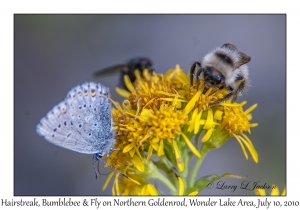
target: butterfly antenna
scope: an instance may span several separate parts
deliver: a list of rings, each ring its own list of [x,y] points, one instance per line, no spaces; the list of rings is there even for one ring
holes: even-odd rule
[[[119,170],[117,168],[113,167],[116,171],[117,171],[123,176],[128,179],[129,179],[129,177]],[[112,149],[112,151],[119,151],[122,149],[118,148],[116,149]],[[109,157],[108,158],[114,162],[115,164],[115,161]]]
[[[112,166],[110,167],[112,167],[117,171],[123,176],[128,179],[130,178],[122,172],[116,168]],[[121,149],[114,149],[114,151],[118,151]],[[115,164],[114,160],[109,157],[108,158],[114,162]]]
[[[100,174],[101,175],[106,175],[110,173],[102,174],[99,169],[100,165],[99,166],[99,161],[95,161],[93,157],[94,162],[93,160],[93,166],[95,171],[96,177],[97,180]],[[96,163],[98,163],[97,167],[96,168]],[[103,159],[102,161],[104,162]]]
[[[95,166],[95,162],[93,162],[93,165],[95,173],[95,178],[98,179],[98,174],[97,170]]]
[[[96,160],[93,158],[94,161],[93,162],[94,169],[96,174],[96,179],[98,179],[99,175],[106,175],[110,173],[104,174],[102,174],[99,169],[99,160],[101,160],[105,165],[106,163],[106,162],[100,158],[101,159]],[[116,168],[112,166],[110,167],[112,167],[123,176],[128,179],[130,178],[122,172]],[[98,162],[98,166],[97,169],[95,165],[97,161]],[[110,158],[111,159],[114,163],[114,160]]]

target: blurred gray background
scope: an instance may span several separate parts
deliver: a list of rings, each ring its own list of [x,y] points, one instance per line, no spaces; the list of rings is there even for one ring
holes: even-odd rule
[[[247,162],[237,141],[233,137],[221,148],[208,153],[198,174],[199,177],[212,174],[232,173],[249,177],[245,181],[278,185],[281,192],[286,183],[286,15],[281,15],[14,15],[14,22],[14,195],[111,195],[111,183],[105,191],[101,189],[107,176],[102,176],[96,181],[92,161],[92,155],[86,155],[74,152],[52,145],[36,134],[36,126],[39,121],[54,105],[63,100],[69,90],[74,86],[87,81],[96,81],[110,87],[113,99],[121,101],[121,97],[117,95],[114,89],[119,83],[119,74],[94,80],[91,75],[97,70],[127,61],[131,58],[139,56],[147,57],[153,59],[155,71],[164,73],[178,63],[187,72],[193,61],[200,61],[207,52],[227,42],[235,44],[239,49],[252,57],[249,66],[252,88],[237,100],[248,100],[246,108],[257,102],[258,106],[253,112],[253,121],[259,124],[249,136],[259,154],[259,164],[254,163],[251,156]],[[206,189],[200,195],[254,195],[253,191],[238,189],[234,192],[230,190]],[[227,185],[240,185],[242,180],[225,179]],[[109,172],[101,163],[102,173]]]

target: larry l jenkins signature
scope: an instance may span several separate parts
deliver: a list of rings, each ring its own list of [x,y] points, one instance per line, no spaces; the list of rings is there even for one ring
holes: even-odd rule
[[[237,185],[227,184],[226,181],[217,181],[219,182],[215,182],[209,183],[207,184],[206,189],[211,189],[228,190],[232,190],[232,192],[236,192],[235,191],[238,187],[245,190],[252,191],[256,189],[274,189],[278,187],[274,185],[270,185],[266,183],[262,183],[259,181],[252,182],[250,181],[243,181],[239,186]]]

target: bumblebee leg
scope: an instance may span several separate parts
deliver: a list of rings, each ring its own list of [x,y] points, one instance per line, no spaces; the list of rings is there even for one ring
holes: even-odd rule
[[[217,89],[213,92],[208,95],[210,96],[216,93],[216,92],[225,88],[225,85],[222,85],[222,86],[218,88],[218,87],[215,88]]]
[[[211,104],[208,108],[213,106],[217,105],[222,102],[229,99],[230,98],[232,98],[231,102],[235,102],[237,98],[240,94],[244,90],[246,86],[246,82],[245,82],[244,78],[240,78],[240,80],[242,80],[240,84],[236,90],[232,90],[231,88],[231,92],[222,98],[218,100]]]
[[[235,102],[237,98],[240,94],[245,89],[246,85],[245,80],[242,80],[240,84],[234,93],[232,98],[232,102]]]
[[[202,71],[205,69],[201,68],[197,71],[196,75],[197,87],[197,89],[196,87],[197,90],[197,92],[200,84],[200,76],[202,72]]]
[[[227,95],[220,99],[216,101],[207,107],[207,109],[213,106],[215,106],[226,100],[227,100],[233,96],[234,95],[234,91],[231,92],[227,94]]]
[[[190,69],[190,85],[193,85],[193,79],[195,71],[197,64],[201,69],[201,63],[200,62],[197,62],[193,63],[193,64]]]

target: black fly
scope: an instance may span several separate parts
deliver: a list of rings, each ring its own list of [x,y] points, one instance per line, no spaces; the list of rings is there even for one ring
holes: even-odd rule
[[[122,88],[126,88],[124,80],[124,75],[128,75],[129,79],[130,77],[131,82],[134,82],[136,79],[134,72],[137,68],[141,73],[144,69],[148,69],[151,74],[154,70],[152,67],[153,64],[151,60],[147,58],[136,57],[129,60],[127,63],[121,64],[116,65],[102,69],[98,71],[93,74],[94,77],[100,77],[115,74],[121,72],[120,77],[120,85],[118,85]]]

